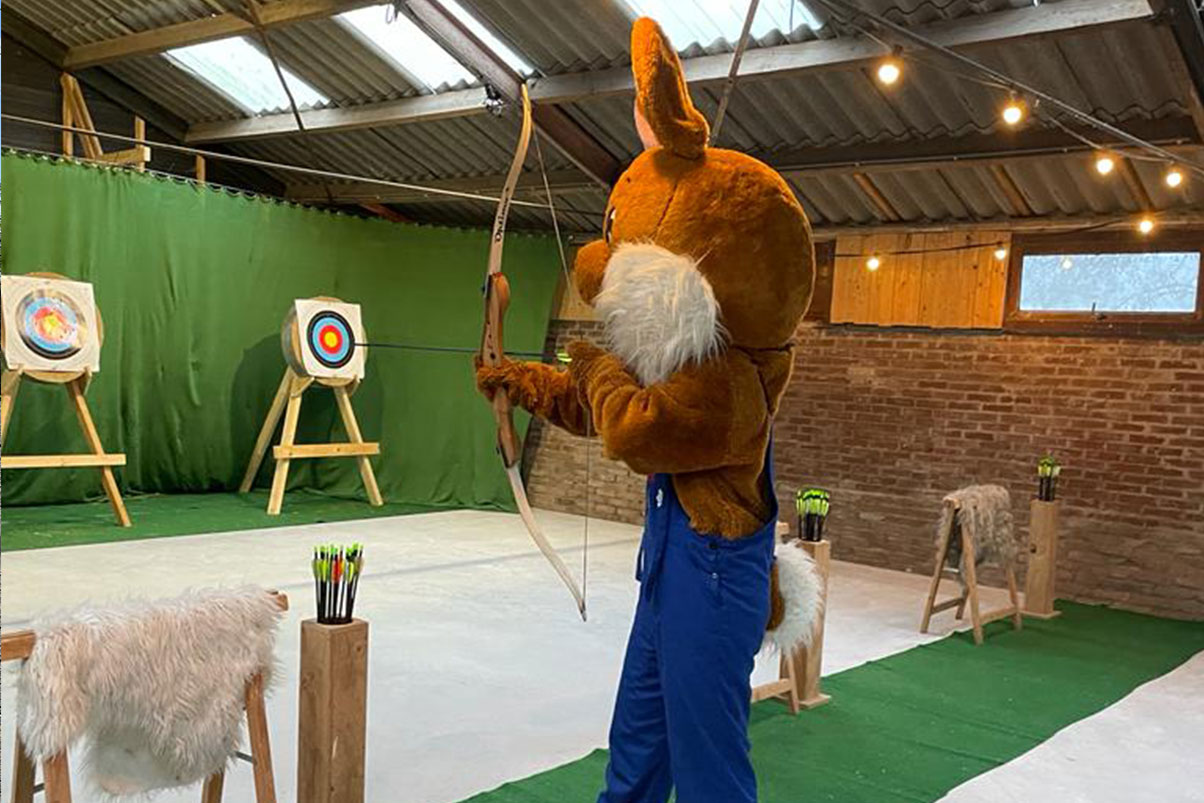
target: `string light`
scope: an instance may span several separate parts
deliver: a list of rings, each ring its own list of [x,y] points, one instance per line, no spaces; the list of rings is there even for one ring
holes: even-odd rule
[[[1096,155],[1095,168],[1100,175],[1106,176],[1113,172],[1116,166],[1116,159],[1112,154],[1105,152],[1101,152]]]
[[[996,260],[1002,261],[1007,258],[1008,253],[1008,249],[1003,246],[998,246],[994,252],[994,256]]]
[[[1026,115],[1025,105],[1020,101],[1013,97],[1001,111],[1001,117],[1004,123],[1010,126],[1015,126],[1022,122]]]
[[[879,82],[887,86],[893,85],[900,79],[902,72],[902,64],[900,60],[891,56],[879,63],[876,74]]]
[[[1178,167],[1172,166],[1167,171],[1164,176],[1164,183],[1170,188],[1174,189],[1179,187],[1183,184],[1185,176],[1183,172]]]
[[[881,259],[877,256],[870,256],[866,262],[866,268],[870,271],[877,271],[881,265]]]
[[[1073,266],[1073,260],[1070,256],[1065,256],[1062,260],[1060,264],[1061,269],[1065,271],[1070,270]]]
[[[1156,225],[1154,219],[1149,216],[1143,216],[1138,223],[1138,230],[1141,234],[1146,235],[1150,234],[1154,230]]]

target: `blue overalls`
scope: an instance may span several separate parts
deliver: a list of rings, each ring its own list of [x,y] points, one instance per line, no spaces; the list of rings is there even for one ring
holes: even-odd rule
[[[768,623],[777,502],[771,490],[772,512],[766,524],[753,535],[736,540],[695,533],[675,493],[671,475],[657,473],[648,481],[646,520],[636,576],[642,586],[625,657],[610,734],[610,759],[606,774],[606,788],[597,803],[665,803],[675,788],[677,803],[743,803],[757,800],[756,779],[750,759],[747,731],[751,696],[750,675]],[[766,451],[764,475],[773,489],[772,441]]]

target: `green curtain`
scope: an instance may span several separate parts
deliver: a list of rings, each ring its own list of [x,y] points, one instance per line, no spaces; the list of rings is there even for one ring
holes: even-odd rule
[[[14,274],[45,270],[92,282],[106,332],[99,370],[87,396],[107,451],[126,452],[129,464],[118,472],[122,488],[148,492],[230,491],[236,487],[284,367],[278,330],[294,298],[328,294],[361,304],[368,342],[470,347],[479,344],[482,313],[481,288],[489,242],[488,231],[395,224],[334,214],[146,175],[60,162],[8,152],[1,157],[9,201],[4,215],[3,271]],[[444,505],[513,507],[513,500],[495,452],[494,423],[487,404],[475,393],[470,354],[379,349],[369,351],[366,379],[352,399],[365,439],[381,441],[382,455],[374,460],[383,494],[391,501]],[[514,296],[506,322],[506,347],[512,351],[541,351],[560,274],[556,243],[552,237],[511,234],[507,237],[505,267]],[[85,450],[63,388],[24,382],[17,399],[5,453],[21,454]],[[94,499],[101,491],[95,469],[4,471],[3,504],[35,504]],[[363,497],[354,460],[294,461],[290,486]],[[306,391],[297,442],[346,439],[330,391]],[[270,455],[258,483],[270,481]]]

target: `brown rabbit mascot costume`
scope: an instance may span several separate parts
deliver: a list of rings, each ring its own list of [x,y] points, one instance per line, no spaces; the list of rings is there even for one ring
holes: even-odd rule
[[[809,223],[787,184],[765,164],[737,152],[707,147],[709,125],[691,103],[677,55],[654,20],[640,18],[633,28],[632,55],[636,87],[636,125],[647,148],[618,180],[607,207],[603,239],[582,247],[574,263],[577,288],[604,320],[609,348],[573,343],[568,371],[532,362],[478,369],[478,381],[484,393],[506,392],[514,403],[576,434],[598,433],[609,455],[648,476],[646,523],[636,572],[642,588],[627,651],[610,734],[611,755],[600,803],[664,803],[675,788],[679,803],[741,803],[757,797],[747,735],[753,662],[767,634],[782,649],[792,649],[809,635],[818,604],[818,585],[809,557],[790,545],[775,551],[776,502],[770,441],[772,418],[790,375],[794,351],[789,341],[809,303],[815,270]]]

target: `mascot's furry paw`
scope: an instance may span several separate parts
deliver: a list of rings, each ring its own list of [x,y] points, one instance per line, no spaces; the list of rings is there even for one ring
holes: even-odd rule
[[[765,635],[765,644],[771,644],[783,654],[789,655],[801,647],[810,646],[816,622],[822,611],[824,602],[823,597],[822,580],[811,556],[800,547],[796,540],[777,545],[774,569],[774,587],[781,599],[774,599],[774,615]]]

